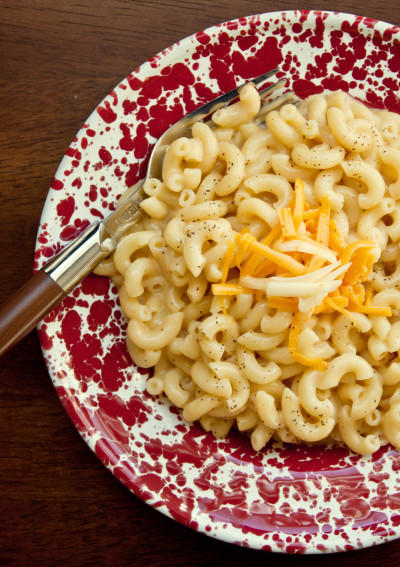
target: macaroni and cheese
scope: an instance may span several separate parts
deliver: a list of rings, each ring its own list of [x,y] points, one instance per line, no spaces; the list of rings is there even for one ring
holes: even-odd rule
[[[242,88],[239,102],[213,113],[212,124],[195,123],[191,137],[178,138],[167,149],[160,179],[148,179],[144,188],[147,197],[140,205],[146,214],[119,243],[111,261],[100,266],[98,273],[108,274],[118,286],[121,306],[128,320],[126,346],[135,364],[155,370],[145,385],[150,395],[165,395],[192,422],[196,421],[217,437],[225,437],[232,427],[249,434],[254,450],[260,450],[272,439],[291,443],[342,442],[357,453],[370,454],[389,442],[400,450],[400,192],[400,115],[371,109],[342,92],[312,96],[297,107],[289,103],[257,120],[261,100],[252,83]]]

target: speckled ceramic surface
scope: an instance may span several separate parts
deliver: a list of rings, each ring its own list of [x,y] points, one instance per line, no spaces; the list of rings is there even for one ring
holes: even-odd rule
[[[255,454],[247,438],[236,433],[219,442],[196,426],[185,423],[179,412],[162,400],[153,398],[144,391],[146,373],[134,368],[125,350],[125,326],[114,289],[107,279],[90,275],[42,324],[39,332],[46,363],[60,398],[77,429],[102,462],[135,494],[158,510],[196,530],[216,538],[249,547],[291,553],[343,551],[377,544],[400,536],[400,455],[389,446],[370,457],[358,456],[341,447],[301,447],[273,445]],[[157,55],[123,80],[90,116],[73,141],[56,174],[45,205],[38,236],[34,267],[40,267],[91,222],[109,213],[119,195],[142,176],[153,142],[169,125],[194,108],[250,78],[278,66],[281,76],[286,76],[299,96],[340,88],[373,105],[400,112],[400,30],[394,26],[346,14],[298,11],[254,16],[216,26],[186,39]]]

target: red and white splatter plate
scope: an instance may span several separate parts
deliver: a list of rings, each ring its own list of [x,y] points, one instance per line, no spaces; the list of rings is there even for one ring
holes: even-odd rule
[[[125,326],[114,288],[106,278],[90,276],[40,325],[40,337],[46,363],[60,398],[78,431],[103,463],[135,494],[158,510],[192,528],[216,538],[248,547],[291,553],[344,551],[384,542],[400,536],[400,455],[389,446],[370,457],[360,457],[339,446],[313,448],[275,445],[255,454],[245,436],[234,434],[219,442],[196,426],[185,423],[180,414],[165,401],[151,397],[144,390],[146,374],[134,368],[125,350]],[[118,196],[143,175],[151,146],[167,126],[196,107],[252,77],[277,66],[300,97],[327,90],[342,89],[372,105],[400,112],[400,29],[394,26],[349,14],[296,11],[258,15],[218,25],[179,42],[148,61],[122,81],[94,111],[75,138],[60,165],[46,200],[38,235],[35,263],[38,268],[91,222],[110,212]]]

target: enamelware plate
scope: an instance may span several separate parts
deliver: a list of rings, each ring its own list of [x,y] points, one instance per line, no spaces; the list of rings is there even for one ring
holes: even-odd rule
[[[255,454],[246,435],[233,433],[219,442],[197,425],[186,424],[179,412],[164,399],[151,397],[145,390],[146,372],[133,367],[125,347],[125,323],[117,299],[117,289],[105,278],[92,275],[86,278],[38,328],[44,355],[56,391],[79,433],[106,467],[138,497],[160,511],[195,530],[221,540],[253,548],[290,553],[339,552],[385,542],[400,535],[400,455],[388,445],[369,458],[353,454],[343,447],[272,445]],[[157,55],[129,75],[102,101],[76,135],[57,171],[46,201],[37,238],[35,269],[41,266],[93,221],[109,214],[120,194],[143,176],[152,145],[168,126],[193,109],[253,77],[276,67],[300,97],[328,90],[342,89],[371,105],[400,112],[400,30],[395,26],[348,14],[296,11],[257,15],[218,25],[185,39]]]

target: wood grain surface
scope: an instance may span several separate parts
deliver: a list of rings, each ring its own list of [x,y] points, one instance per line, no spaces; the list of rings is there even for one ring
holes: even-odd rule
[[[325,9],[360,14],[400,25],[400,6],[397,0],[355,2],[350,0],[324,1],[196,0],[0,0],[0,301],[4,300],[31,275],[35,238],[41,212],[51,180],[69,144],[89,114],[112,88],[133,69],[156,53],[180,39],[213,24],[250,14],[289,9]],[[44,364],[35,330],[0,360],[0,565],[21,567],[48,566],[181,566],[298,565],[351,566],[400,565],[400,540],[354,552],[321,556],[290,556],[270,554],[236,547],[201,535],[165,517],[136,498],[106,470],[82,440],[59,402]]]

